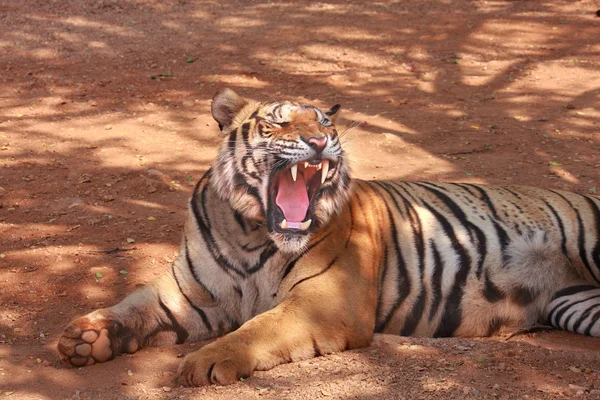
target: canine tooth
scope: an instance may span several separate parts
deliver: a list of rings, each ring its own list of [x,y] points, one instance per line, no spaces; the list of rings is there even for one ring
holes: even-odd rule
[[[288,227],[288,225],[286,219],[283,219],[283,220],[280,225],[281,229],[287,229]]]
[[[304,163],[304,167],[307,168],[308,168],[310,164],[306,161]]]
[[[322,163],[321,179],[321,183],[323,184],[327,178],[327,176],[329,169],[329,160],[323,160]]]
[[[312,219],[310,219],[305,222],[302,222],[300,225],[300,229],[303,230],[307,230],[310,226],[312,222]]]
[[[298,166],[299,165],[295,164],[290,169],[292,177],[294,182],[297,180],[297,174]]]

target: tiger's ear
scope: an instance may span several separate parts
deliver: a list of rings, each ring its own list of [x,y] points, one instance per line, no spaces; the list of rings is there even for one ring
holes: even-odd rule
[[[334,125],[336,121],[340,114],[341,109],[341,105],[339,104],[337,104],[332,107],[332,108],[325,112],[325,113],[331,121]]]
[[[218,122],[220,130],[231,125],[234,118],[249,102],[232,90],[228,88],[222,88],[213,97],[211,107],[212,117]]]

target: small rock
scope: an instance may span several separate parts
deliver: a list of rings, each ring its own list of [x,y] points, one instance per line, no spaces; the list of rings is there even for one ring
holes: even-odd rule
[[[571,110],[576,108],[574,104],[568,103],[570,104],[566,104],[565,107],[566,109],[570,109]]]
[[[112,126],[111,125],[107,125],[103,128],[106,130],[111,130],[112,128]]]
[[[568,385],[570,389],[577,390],[585,390],[588,388],[578,385],[574,384],[570,384]]]
[[[164,392],[170,392],[172,389],[171,388],[167,386],[163,386],[162,389]]]

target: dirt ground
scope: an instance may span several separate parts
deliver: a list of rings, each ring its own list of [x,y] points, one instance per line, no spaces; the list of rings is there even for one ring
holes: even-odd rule
[[[210,100],[217,88],[227,86],[254,99],[299,99],[325,107],[341,102],[349,131],[345,143],[356,177],[523,184],[588,193],[600,193],[600,53],[598,3],[592,0],[467,0],[425,1],[383,0],[370,2],[327,0],[316,2],[229,0],[223,1],[81,0],[0,1],[0,397],[19,399],[239,399],[251,398],[304,399],[525,399],[600,398],[600,339],[555,332],[528,333],[511,339],[429,339],[376,336],[372,347],[278,367],[232,386],[183,390],[173,381],[180,358],[199,344],[147,349],[111,362],[80,369],[67,369],[54,350],[61,330],[74,317],[116,302],[137,286],[154,278],[175,259],[191,188],[212,162],[222,137],[210,115]],[[132,249],[115,253],[96,252],[117,247]]]

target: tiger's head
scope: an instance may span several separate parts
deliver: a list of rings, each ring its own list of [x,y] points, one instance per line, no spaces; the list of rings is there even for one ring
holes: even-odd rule
[[[243,98],[230,89],[222,89],[214,95],[211,108],[213,116],[226,136],[212,169],[211,181],[222,201],[228,201],[232,208],[245,217],[265,224],[271,238],[283,252],[299,252],[306,248],[311,234],[330,220],[333,215],[339,212],[349,197],[351,181],[346,160],[334,123],[341,107],[337,105],[324,112],[315,107],[291,102],[257,102]]]

